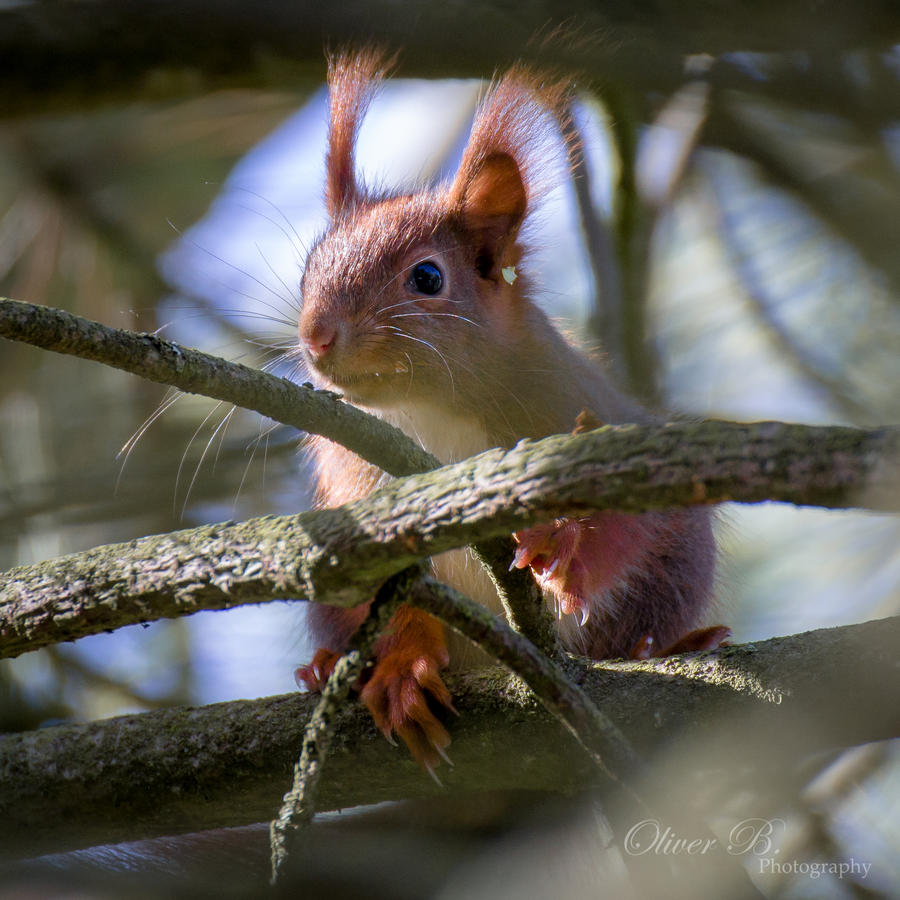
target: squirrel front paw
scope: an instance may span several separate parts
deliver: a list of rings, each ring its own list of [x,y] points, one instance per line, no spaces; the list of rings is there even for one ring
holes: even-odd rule
[[[393,735],[397,735],[404,741],[413,757],[437,781],[434,771],[441,758],[450,763],[444,749],[450,744],[450,735],[435,714],[435,706],[442,706],[455,713],[450,694],[439,673],[449,664],[443,625],[424,611],[401,605],[374,647],[374,665],[364,672],[354,687],[369,710],[377,726],[391,743],[395,743]],[[294,670],[297,684],[311,691],[322,691],[342,654],[326,648],[317,649],[311,662]]]
[[[298,687],[305,688],[309,691],[320,693],[324,688],[341,654],[325,648],[321,648],[316,651],[312,660],[309,664],[298,667],[294,672],[294,677]]]
[[[378,660],[372,673],[361,693],[361,698],[369,710],[376,724],[388,740],[394,743],[393,734],[397,735],[404,741],[414,759],[437,780],[434,771],[441,759],[450,762],[444,749],[451,743],[450,734],[436,716],[429,702],[430,699],[455,713],[450,694],[439,673],[448,663],[447,651],[442,647],[436,654],[430,649],[401,645]]]
[[[578,613],[583,624],[588,620],[590,609],[586,597],[588,574],[577,553],[582,537],[582,525],[578,519],[560,518],[551,523],[540,525],[515,533],[514,538],[518,545],[511,568],[530,568],[539,584],[553,595],[559,615]]]
[[[541,587],[548,591],[556,603],[558,615],[578,613],[581,626],[587,623],[593,605],[602,605],[604,596],[639,560],[646,546],[645,530],[638,517],[614,512],[604,512],[581,518],[562,518],[515,533],[514,538],[518,545],[511,568],[530,568]]]
[[[439,673],[450,664],[443,627],[438,621],[423,611],[402,605],[394,615],[385,634],[379,640],[375,649],[376,663],[361,692],[361,697],[371,713],[375,722],[387,739],[393,743],[393,734],[398,735],[405,743],[414,759],[437,781],[434,771],[441,758],[450,763],[444,749],[450,744],[450,736],[436,715],[430,701],[455,712],[449,692]]]

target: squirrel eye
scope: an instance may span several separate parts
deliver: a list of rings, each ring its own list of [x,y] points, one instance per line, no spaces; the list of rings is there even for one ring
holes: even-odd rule
[[[443,285],[443,277],[440,269],[433,262],[428,261],[417,264],[413,269],[410,278],[411,285],[420,293],[427,295],[435,295],[440,291]]]

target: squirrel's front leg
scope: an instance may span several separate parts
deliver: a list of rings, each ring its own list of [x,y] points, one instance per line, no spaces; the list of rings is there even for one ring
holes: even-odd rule
[[[390,741],[394,733],[404,741],[414,758],[431,774],[440,759],[448,760],[444,750],[450,744],[450,735],[433,711],[430,700],[455,713],[450,694],[439,673],[450,664],[443,627],[435,618],[420,610],[401,605],[375,646],[376,660],[361,692],[361,698],[370,711],[376,724]]]
[[[579,518],[562,518],[515,533],[517,548],[512,567],[530,567],[538,583],[555,604],[559,616],[575,614],[583,637],[575,640],[573,648],[596,657],[615,656],[642,658],[717,648],[732,635],[725,625],[697,628],[708,604],[712,583],[713,549],[708,517],[685,509],[636,515],[606,511]]]
[[[513,536],[518,545],[512,567],[521,568],[530,567],[537,581],[556,601],[558,616],[576,614],[581,625],[586,625],[593,608],[603,603],[603,599],[619,580],[623,580],[640,561],[647,545],[647,536],[638,517],[614,512],[605,512],[579,518],[562,518],[518,532]]]
[[[450,664],[443,627],[436,619],[421,610],[401,605],[374,646],[374,665],[360,678],[360,695],[378,727],[392,743],[394,733],[400,737],[423,768],[433,775],[440,759],[446,759],[445,748],[450,744],[450,735],[435,714],[433,703],[455,712],[449,692],[439,673]],[[311,691],[321,691],[341,653],[331,647],[344,647],[351,635],[368,614],[369,604],[349,610],[326,607],[313,607],[314,631],[332,645],[318,649],[310,663],[297,669],[295,675],[298,682]]]

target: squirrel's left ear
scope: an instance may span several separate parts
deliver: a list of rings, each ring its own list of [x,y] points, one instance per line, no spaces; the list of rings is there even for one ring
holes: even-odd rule
[[[496,274],[499,265],[504,263],[504,251],[514,241],[527,208],[527,195],[519,167],[513,158],[506,153],[496,152],[461,169],[451,190],[451,196],[465,227],[476,235],[480,244],[478,256],[480,273],[486,277]]]
[[[484,277],[500,278],[500,269],[515,262],[516,252],[512,249],[523,221],[568,172],[567,148],[573,137],[570,120],[571,90],[569,84],[544,78],[536,73],[517,67],[492,84],[477,109],[468,143],[464,151],[458,172],[449,190],[450,205],[481,246],[476,248],[479,269]]]

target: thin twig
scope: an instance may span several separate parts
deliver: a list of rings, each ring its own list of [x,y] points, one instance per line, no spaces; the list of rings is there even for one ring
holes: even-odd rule
[[[598,213],[594,202],[590,169],[587,162],[584,138],[576,113],[576,104],[572,103],[567,114],[573,139],[567,143],[567,149],[571,180],[573,185],[585,250],[593,283],[592,300],[586,325],[592,337],[598,341],[609,360],[612,372],[620,384],[625,382],[623,335],[623,303],[621,274],[611,231]]]
[[[872,412],[853,396],[846,381],[828,373],[821,359],[805,345],[800,337],[791,333],[790,329],[780,321],[774,310],[767,283],[755,257],[743,246],[739,237],[736,217],[730,210],[729,186],[722,181],[716,159],[703,166],[703,172],[715,198],[715,213],[714,232],[740,284],[743,294],[756,316],[757,323],[776,343],[783,358],[797,369],[800,374],[822,388],[840,411],[852,421],[867,425],[871,424]]]
[[[512,628],[526,638],[547,656],[556,657],[560,651],[557,628],[548,607],[544,602],[541,590],[528,569],[510,569],[508,561],[512,558],[513,550],[511,537],[497,537],[474,544],[473,552],[485,567],[499,596],[507,621]]]
[[[535,694],[549,712],[567,728],[586,751],[599,769],[615,781],[624,784],[640,771],[640,761],[625,737],[612,721],[602,714],[583,691],[568,678],[560,667],[502,622],[487,609],[448,586],[427,577],[411,585],[408,602],[427,611],[475,643],[521,678]]]
[[[301,754],[294,767],[292,787],[284,796],[278,815],[270,824],[271,866],[271,883],[276,884],[283,873],[294,843],[312,820],[315,813],[319,786],[340,713],[352,687],[359,678],[371,657],[376,640],[397,608],[407,598],[412,580],[421,576],[422,568],[417,566],[400,573],[387,581],[378,592],[372,604],[369,616],[351,640],[351,648],[336,664],[305,730]]]
[[[301,430],[322,435],[337,442],[392,475],[399,476],[436,468],[440,463],[397,428],[342,401],[339,395],[305,386],[165,340],[154,334],[141,334],[113,328],[61,310],[0,297],[0,336],[46,349],[91,360],[185,391],[235,404]]]
[[[138,334],[108,327],[61,310],[0,298],[0,335],[54,351],[94,360],[154,381],[251,409],[282,423],[332,439],[392,475],[401,476],[438,468],[440,462],[397,428],[342,401],[338,395],[298,384],[167,341],[155,335]],[[494,579],[514,626],[548,651],[553,643],[539,603],[535,604],[536,591],[527,573],[507,573],[510,557],[508,541],[484,544],[476,549]]]

